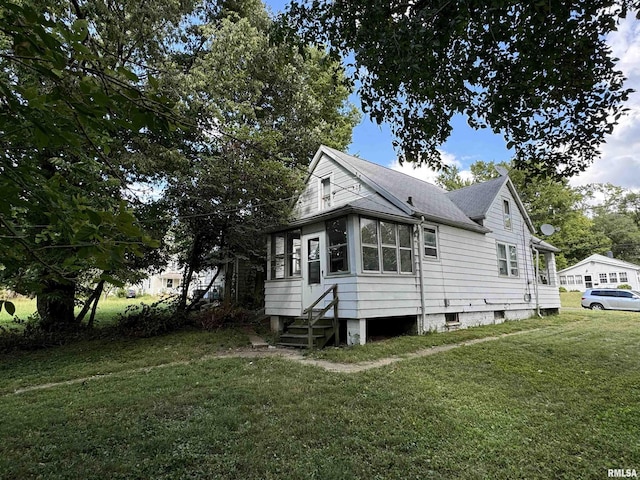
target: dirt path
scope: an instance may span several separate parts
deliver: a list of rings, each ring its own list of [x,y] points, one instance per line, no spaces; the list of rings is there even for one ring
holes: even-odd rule
[[[240,349],[228,352],[209,355],[190,360],[172,362],[151,366],[104,374],[100,374],[58,382],[47,383],[19,388],[9,395],[18,394],[70,385],[79,384],[120,375],[128,375],[140,373],[146,373],[158,369],[188,365],[193,363],[218,359],[233,358],[267,358],[271,357],[282,358],[302,364],[321,368],[329,372],[351,374],[386,366],[405,360],[424,357],[452,350],[458,348],[497,340],[512,336],[524,334],[541,330],[541,328],[481,338],[458,343],[432,347],[419,350],[415,352],[367,362],[355,363],[340,363],[306,357],[297,351],[286,349],[273,348],[263,349]]]

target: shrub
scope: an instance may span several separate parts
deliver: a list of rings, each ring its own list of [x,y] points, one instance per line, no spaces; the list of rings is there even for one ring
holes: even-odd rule
[[[176,313],[175,303],[177,299],[173,296],[164,298],[151,304],[142,303],[138,305],[131,305],[127,307],[124,313],[118,315],[117,326],[118,331],[125,336],[142,337],[149,337],[166,333],[177,329],[187,324],[185,317]]]
[[[617,288],[620,289],[632,290],[632,286],[628,284],[620,284],[622,285],[618,285]]]
[[[191,314],[191,321],[197,327],[206,330],[215,330],[226,326],[235,325],[246,325],[250,323],[254,315],[251,311],[238,306],[221,304],[216,306],[202,309]]]
[[[566,288],[561,286],[560,288],[559,286],[559,291],[560,293],[564,293],[568,291],[567,290]]]

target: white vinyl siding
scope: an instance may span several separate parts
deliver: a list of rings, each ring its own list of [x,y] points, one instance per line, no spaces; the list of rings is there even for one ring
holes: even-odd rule
[[[320,210],[322,194],[321,189],[322,185],[321,180],[325,178],[330,178],[331,186],[331,208],[335,208],[361,198],[373,195],[377,195],[352,174],[324,155],[320,160],[311,174],[305,189],[298,200],[295,209],[294,214],[296,218],[300,218],[317,214]]]

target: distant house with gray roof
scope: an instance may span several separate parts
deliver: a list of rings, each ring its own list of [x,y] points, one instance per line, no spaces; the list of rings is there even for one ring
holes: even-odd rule
[[[318,346],[337,336],[352,344],[363,344],[371,333],[397,330],[404,326],[419,333],[448,330],[530,317],[535,314],[558,312],[560,305],[554,253],[559,250],[535,237],[535,229],[510,179],[506,176],[450,192],[415,178],[322,145],[311,162],[305,188],[297,201],[294,217],[289,224],[270,234],[268,242],[268,270],[265,288],[265,309],[284,344],[310,344]],[[308,320],[315,324],[309,329]]]

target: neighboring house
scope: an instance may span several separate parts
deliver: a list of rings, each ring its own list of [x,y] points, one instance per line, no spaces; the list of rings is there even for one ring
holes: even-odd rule
[[[564,287],[568,290],[576,290],[583,291],[588,288],[601,287],[614,288],[620,285],[626,284],[631,286],[633,290],[640,291],[640,266],[620,260],[597,254],[594,254],[572,266],[558,272],[560,286]]]
[[[418,333],[487,324],[530,317],[537,312],[556,313],[560,307],[554,253],[557,249],[533,236],[534,228],[510,179],[506,176],[449,193],[433,185],[322,145],[311,163],[305,189],[299,197],[291,224],[271,234],[268,241],[268,272],[265,288],[265,313],[272,316],[272,329],[281,331],[288,321],[298,316],[332,285],[337,285],[339,319],[349,344],[366,343],[367,328],[408,320],[413,323]],[[539,265],[546,265],[545,272],[537,272],[535,258]],[[326,305],[331,299],[329,295],[318,306]]]
[[[149,294],[155,296],[179,294],[183,278],[183,270],[178,266],[177,262],[173,261],[168,264],[166,268],[160,272],[151,275],[133,287],[138,294]],[[190,286],[190,293],[192,294],[194,290],[206,288],[212,277],[214,271],[207,271],[195,275]],[[219,275],[210,291],[222,292],[223,282],[223,275]]]

